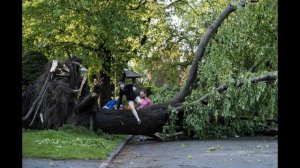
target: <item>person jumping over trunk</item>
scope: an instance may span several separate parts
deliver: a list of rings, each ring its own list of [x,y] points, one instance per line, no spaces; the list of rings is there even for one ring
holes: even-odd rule
[[[117,107],[118,110],[120,107],[120,103],[121,105],[123,95],[126,95],[127,100],[131,110],[134,116],[137,120],[137,123],[140,124],[141,124],[142,121],[140,119],[135,108],[135,102],[140,103],[141,101],[140,97],[137,96],[135,92],[136,90],[136,89],[133,84],[126,84],[126,86],[123,82],[119,82],[118,85],[120,89],[119,95],[119,99]]]

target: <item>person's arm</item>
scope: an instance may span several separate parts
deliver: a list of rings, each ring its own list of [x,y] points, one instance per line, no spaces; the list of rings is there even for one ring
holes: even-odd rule
[[[134,84],[136,83],[132,84],[132,89],[135,93],[137,89],[136,87],[136,84]]]
[[[119,95],[119,99],[117,105],[117,109],[121,108],[120,107],[121,102],[122,104],[123,93],[122,89],[121,91],[120,89]]]

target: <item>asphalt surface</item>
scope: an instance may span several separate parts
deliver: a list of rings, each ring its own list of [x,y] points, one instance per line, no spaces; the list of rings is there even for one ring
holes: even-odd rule
[[[99,165],[102,163],[98,160],[54,160],[46,159],[28,158],[23,158],[23,168],[99,168]]]
[[[200,141],[196,140],[180,141],[158,142],[152,141],[138,142],[138,138],[136,135],[122,150],[115,158],[109,167],[112,168],[118,167],[119,168],[173,168],[179,167],[180,168],[252,168],[274,168],[278,167],[278,163],[277,159],[278,155],[278,145],[277,140],[273,137],[241,137],[222,140],[212,140]]]

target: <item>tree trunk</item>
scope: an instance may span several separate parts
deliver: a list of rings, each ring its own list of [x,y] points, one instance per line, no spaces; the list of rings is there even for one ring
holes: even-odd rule
[[[112,59],[112,55],[111,51],[106,48],[103,44],[101,44],[99,45],[98,54],[100,58],[101,56],[104,60],[102,64],[102,68],[99,72],[100,78],[103,78],[103,82],[100,93],[100,103],[101,107],[111,99],[112,88],[111,87],[111,79],[109,75],[110,75],[111,71],[111,65],[113,60]]]
[[[100,73],[101,78],[103,78],[103,85],[101,90],[100,99],[100,103],[101,107],[105,105],[105,103],[107,103],[111,98],[111,83],[110,85],[111,81],[110,78],[107,74],[102,71]]]
[[[91,93],[83,99],[77,106],[78,113],[84,113],[82,112],[87,111],[91,109],[94,104],[95,106],[98,96],[98,94],[92,93]]]
[[[144,135],[153,136],[157,132],[161,132],[163,128],[169,117],[168,108],[169,104],[176,107],[182,104],[175,103],[171,104],[167,103],[164,104],[157,104],[146,107],[137,111],[139,116],[142,121],[141,125],[137,125],[137,121],[130,110],[116,110],[100,109],[96,112],[95,121],[95,125],[96,129],[100,129],[105,132],[116,134]]]

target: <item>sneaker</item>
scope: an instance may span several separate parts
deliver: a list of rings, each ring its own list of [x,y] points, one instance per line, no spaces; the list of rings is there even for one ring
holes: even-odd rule
[[[144,141],[143,137],[140,137],[138,140],[139,142]]]
[[[139,125],[143,122],[140,120],[136,123]]]

